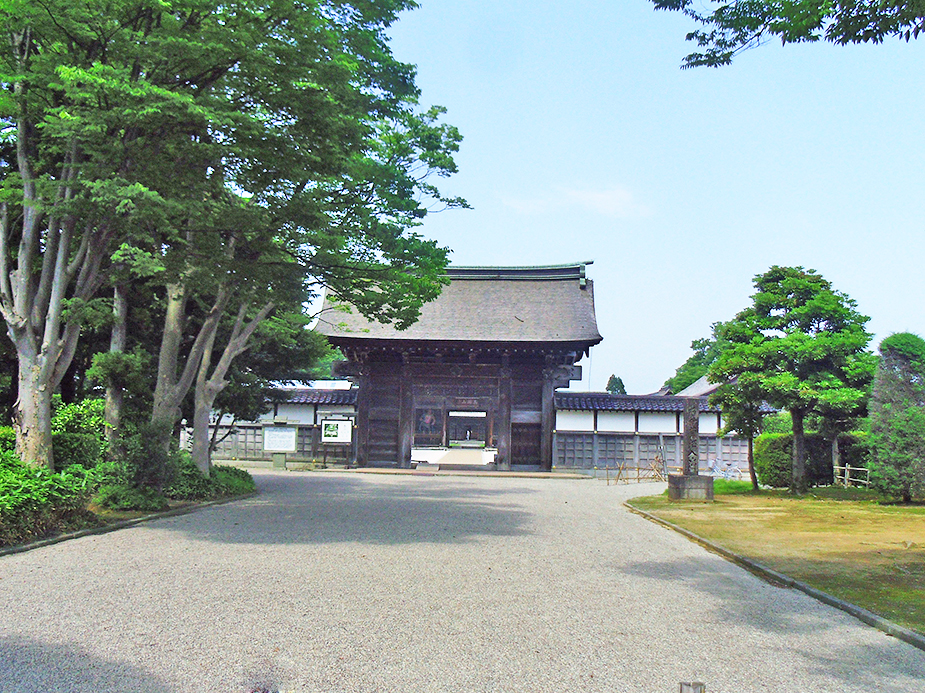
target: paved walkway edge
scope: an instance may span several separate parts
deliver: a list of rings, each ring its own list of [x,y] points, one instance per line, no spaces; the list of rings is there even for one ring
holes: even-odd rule
[[[100,526],[53,536],[23,544],[0,548],[0,557],[23,552],[86,536],[107,533],[157,519],[188,514],[204,508],[249,498],[257,494],[257,490],[246,494],[193,504],[161,512],[152,513],[141,517],[118,521]]]
[[[701,545],[705,548],[737,564],[771,583],[796,589],[821,602],[839,609],[853,616],[859,620],[889,635],[925,651],[925,636],[901,626],[857,605],[847,602],[761,564],[732,552],[692,532],[625,502],[624,506],[632,512],[674,531]]]

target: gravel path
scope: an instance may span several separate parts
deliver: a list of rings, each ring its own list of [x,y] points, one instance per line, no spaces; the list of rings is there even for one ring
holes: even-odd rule
[[[250,499],[0,558],[0,691],[150,691],[235,693],[264,687],[286,691],[606,692],[677,693],[679,681],[705,681],[708,693],[915,692],[925,691],[925,654],[795,591],[773,587],[679,536],[624,510],[625,497],[662,490],[656,486],[611,486],[591,480],[257,472],[261,494]]]

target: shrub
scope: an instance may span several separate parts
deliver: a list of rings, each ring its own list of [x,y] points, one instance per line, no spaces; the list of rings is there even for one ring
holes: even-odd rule
[[[212,469],[212,476],[216,485],[222,488],[221,495],[240,495],[253,492],[256,488],[254,480],[250,473],[245,470],[229,466],[219,465],[215,465]]]
[[[214,486],[212,479],[204,477],[187,452],[180,452],[174,459],[174,469],[173,480],[164,492],[169,498],[180,500],[202,500],[211,498],[215,495]]]
[[[143,423],[138,425],[136,430],[124,438],[125,470],[130,484],[139,488],[148,488],[163,489],[171,483],[175,468],[170,451],[163,446],[162,442],[169,437],[169,433],[165,436],[164,428],[170,425],[158,423]]]
[[[863,431],[852,431],[854,432],[844,433],[839,435],[839,451],[842,465],[860,468],[866,468],[869,451],[869,435]]]
[[[123,484],[113,485],[109,484],[100,487],[92,500],[99,505],[116,510],[162,511],[169,508],[168,502],[164,495],[152,488],[139,488]]]
[[[925,340],[911,333],[899,333],[884,339],[880,346],[880,355],[870,403],[870,455],[869,464],[872,487],[887,495],[899,498],[906,502],[917,496],[925,496]]]
[[[788,487],[791,481],[792,469],[792,434],[784,433],[765,433],[756,438],[754,444],[754,465],[756,474],[761,485],[776,487]]]
[[[103,448],[99,436],[93,434],[60,432],[52,434],[53,451],[56,470],[60,470],[72,465],[78,465],[87,469],[93,468],[102,460]]]
[[[69,404],[60,404],[57,397],[51,423],[53,433],[81,433],[95,435],[103,439],[105,432],[105,400],[100,398],[88,398]]]
[[[212,467],[210,478],[204,477],[194,463],[188,453],[182,452],[176,458],[176,475],[171,485],[163,491],[168,498],[179,500],[204,500],[226,496],[241,495],[255,490],[255,484],[252,477],[247,471],[227,466],[217,465]]]
[[[0,452],[15,452],[16,448],[16,438],[14,429],[10,426],[0,427]]]
[[[775,487],[789,487],[792,479],[792,433],[765,433],[755,438],[754,457],[755,470],[760,484]],[[807,460],[806,468],[807,480],[810,485],[830,485],[833,481],[833,474],[831,456],[831,444],[818,433],[808,433],[805,437]]]
[[[51,532],[65,530],[76,522],[85,523],[89,520],[86,505],[90,494],[84,474],[71,472],[53,473],[46,469],[29,467],[21,463],[13,452],[3,450],[0,454],[0,545],[10,545],[46,535]]]

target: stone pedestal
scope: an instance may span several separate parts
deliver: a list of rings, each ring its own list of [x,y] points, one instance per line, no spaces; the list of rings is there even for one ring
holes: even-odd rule
[[[670,500],[697,500],[712,501],[714,497],[713,477],[709,476],[699,476],[669,475],[668,480],[668,494]]]
[[[272,452],[272,469],[286,469],[286,452]]]

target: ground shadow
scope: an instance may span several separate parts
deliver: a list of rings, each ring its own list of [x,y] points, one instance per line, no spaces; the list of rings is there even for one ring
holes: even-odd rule
[[[532,515],[515,503],[518,495],[535,492],[513,484],[507,489],[487,489],[443,479],[439,482],[411,477],[390,477],[387,481],[354,475],[296,474],[256,475],[260,492],[254,497],[157,524],[185,532],[199,540],[236,544],[323,544],[353,542],[386,545],[418,543],[465,543],[481,536],[510,536],[528,533]]]
[[[726,622],[735,622],[757,630],[784,636],[797,634],[810,635],[835,628],[835,619],[828,620],[823,617],[807,618],[807,596],[785,587],[769,586],[769,589],[781,590],[781,597],[773,600],[773,608],[768,608],[768,597],[758,598],[747,582],[733,579],[729,572],[739,570],[733,563],[717,564],[715,558],[706,555],[680,557],[671,560],[630,563],[625,569],[629,574],[669,583],[684,584],[686,588],[711,595],[717,607],[715,619]],[[819,652],[797,647],[793,649],[822,673],[851,685],[852,689],[865,685],[879,692],[925,690],[925,653],[883,634],[881,644],[865,647],[860,653],[855,645],[833,645],[829,655],[821,656]],[[770,659],[777,655],[770,647],[766,655]],[[663,593],[670,596],[672,588],[667,585]],[[841,612],[825,605],[822,609],[833,609],[833,616]]]
[[[99,693],[105,691],[131,691],[135,693],[168,693],[181,690],[170,685],[155,675],[130,663],[105,659],[89,653],[78,645],[64,644],[51,644],[23,637],[0,637],[0,690],[12,693],[47,693],[51,691],[66,691],[70,693]],[[186,690],[199,690],[198,682],[192,681]]]

